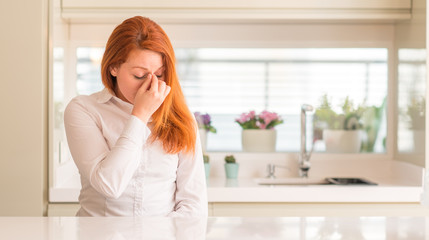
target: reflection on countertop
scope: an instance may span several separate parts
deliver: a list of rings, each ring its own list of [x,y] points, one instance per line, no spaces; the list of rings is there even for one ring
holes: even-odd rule
[[[426,239],[426,234],[429,230],[429,217],[361,217],[299,217],[265,218],[227,218],[223,217],[211,218],[140,218],[136,217],[94,218],[62,217],[0,217],[0,231],[2,239],[41,239],[70,240],[79,239],[83,240],[112,239],[125,239],[129,240],[136,239],[152,239],[201,240],[244,239],[248,240],[257,239],[349,239],[357,240],[366,239],[411,239],[415,240]]]

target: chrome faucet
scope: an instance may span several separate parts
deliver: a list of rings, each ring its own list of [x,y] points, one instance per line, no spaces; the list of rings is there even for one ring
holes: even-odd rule
[[[275,173],[275,168],[277,167],[284,168],[288,170],[290,169],[286,166],[279,165],[273,164],[268,164],[267,167],[267,174],[266,178],[274,179],[276,178]]]
[[[311,153],[307,153],[306,146],[306,112],[309,111],[313,111],[313,107],[312,106],[307,104],[303,104],[301,107],[301,144],[300,142],[301,148],[299,158],[299,169],[300,169],[299,173],[300,177],[308,177],[308,172],[310,168],[311,165],[309,161],[312,153],[313,151],[314,143],[310,152]]]

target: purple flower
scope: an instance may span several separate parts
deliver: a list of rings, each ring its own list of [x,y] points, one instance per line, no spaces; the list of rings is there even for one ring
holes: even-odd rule
[[[202,128],[206,130],[211,132],[216,133],[216,129],[211,125],[211,118],[209,114],[208,113],[204,114],[202,114],[199,112],[194,112],[194,115],[195,117],[199,128]]]
[[[202,116],[203,120],[203,124],[206,125],[210,125],[211,121],[211,118],[209,114],[203,114]]]

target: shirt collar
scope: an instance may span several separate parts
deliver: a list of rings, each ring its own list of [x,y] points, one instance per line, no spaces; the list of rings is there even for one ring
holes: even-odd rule
[[[107,88],[105,88],[100,92],[99,93],[97,97],[97,102],[100,103],[106,103],[112,99],[113,99],[123,104],[131,110],[133,105],[127,102],[125,102],[111,93]],[[152,122],[152,118],[151,117],[148,121],[148,122]]]
[[[97,97],[97,102],[100,103],[105,103],[109,101],[110,99],[114,97],[110,91],[106,88],[104,88]]]

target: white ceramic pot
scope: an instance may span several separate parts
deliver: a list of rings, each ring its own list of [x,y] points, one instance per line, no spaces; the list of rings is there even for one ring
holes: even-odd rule
[[[361,148],[362,141],[361,132],[360,130],[333,130],[327,129],[323,131],[323,138],[326,148],[326,152],[333,153],[359,153]]]
[[[276,138],[277,134],[275,129],[244,129],[242,132],[242,147],[243,151],[252,152],[274,152],[276,147]]]
[[[207,152],[206,151],[207,145],[207,139],[208,131],[202,128],[200,128],[199,131],[200,139],[203,153]]]

